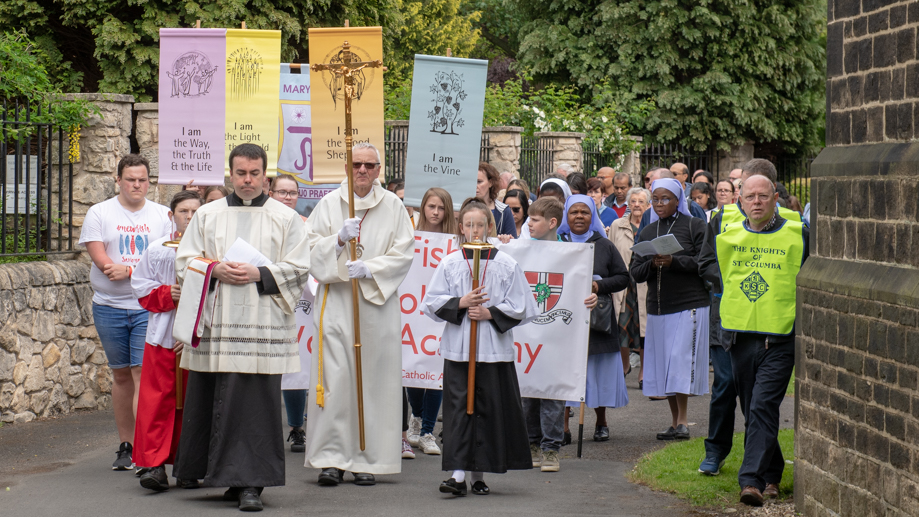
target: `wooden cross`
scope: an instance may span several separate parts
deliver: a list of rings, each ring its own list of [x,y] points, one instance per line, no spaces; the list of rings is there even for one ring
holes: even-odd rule
[[[354,179],[352,161],[352,100],[354,93],[354,73],[365,68],[382,68],[382,61],[378,60],[367,62],[352,61],[352,55],[349,42],[345,41],[342,47],[342,63],[318,64],[312,64],[310,68],[314,72],[328,71],[335,75],[340,76],[344,81],[346,165],[346,172],[348,180],[349,210],[349,218],[355,218]],[[362,373],[360,325],[358,300],[359,292],[358,279],[352,279],[353,324],[355,357],[360,449],[365,451]],[[351,261],[357,261],[357,242],[353,239],[349,241]]]

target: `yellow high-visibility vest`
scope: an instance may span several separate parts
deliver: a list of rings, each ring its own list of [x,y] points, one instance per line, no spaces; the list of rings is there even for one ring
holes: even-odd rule
[[[722,217],[720,231],[723,232],[728,225],[740,225],[746,218],[745,214],[740,209],[738,203],[723,206],[722,213]],[[778,206],[778,212],[780,216],[790,221],[801,223],[802,219],[801,214],[796,211],[784,207]]]
[[[785,220],[780,227],[767,233],[757,233],[749,230],[741,223],[727,225],[716,238],[717,259],[723,283],[723,293],[721,303],[721,318],[723,328],[727,330],[782,335],[792,333],[796,312],[796,277],[801,268],[804,251],[803,223]]]

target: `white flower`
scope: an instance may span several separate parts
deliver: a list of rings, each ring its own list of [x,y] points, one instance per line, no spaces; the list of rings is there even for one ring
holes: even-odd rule
[[[606,116],[602,116],[601,119],[603,123],[607,123],[608,122],[608,118]]]

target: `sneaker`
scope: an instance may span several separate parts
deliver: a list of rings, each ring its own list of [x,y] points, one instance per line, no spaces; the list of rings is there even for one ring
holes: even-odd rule
[[[409,444],[414,447],[420,447],[420,437],[421,427],[422,423],[421,418],[410,415],[409,423],[409,427],[407,431],[408,441]]]
[[[542,451],[543,455],[540,470],[543,472],[559,472],[560,466],[558,455],[558,451],[550,450]]]
[[[419,445],[422,450],[425,454],[432,455],[441,455],[441,450],[437,444],[433,434],[428,434],[421,436]]]
[[[721,467],[724,465],[725,461],[712,456],[707,456],[704,460],[700,465],[697,472],[710,476],[719,476]]]
[[[291,429],[287,439],[288,442],[292,442],[290,448],[292,452],[299,453],[305,452],[305,432],[302,427],[297,427]]]
[[[407,440],[404,437],[402,440],[402,453],[401,457],[404,459],[415,459],[416,456],[411,446]]]
[[[118,471],[123,471],[132,470],[133,466],[132,457],[132,445],[128,442],[122,442],[119,449],[116,454],[116,459],[112,466],[112,469]]]
[[[536,468],[541,466],[542,456],[542,452],[538,444],[534,444],[530,443],[530,448],[532,460],[532,467]]]

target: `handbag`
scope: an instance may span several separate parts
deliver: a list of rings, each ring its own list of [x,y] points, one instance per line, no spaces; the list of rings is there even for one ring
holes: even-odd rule
[[[598,303],[591,312],[590,325],[590,329],[600,332],[608,334],[612,333],[612,327],[613,299],[611,294],[598,294]]]

